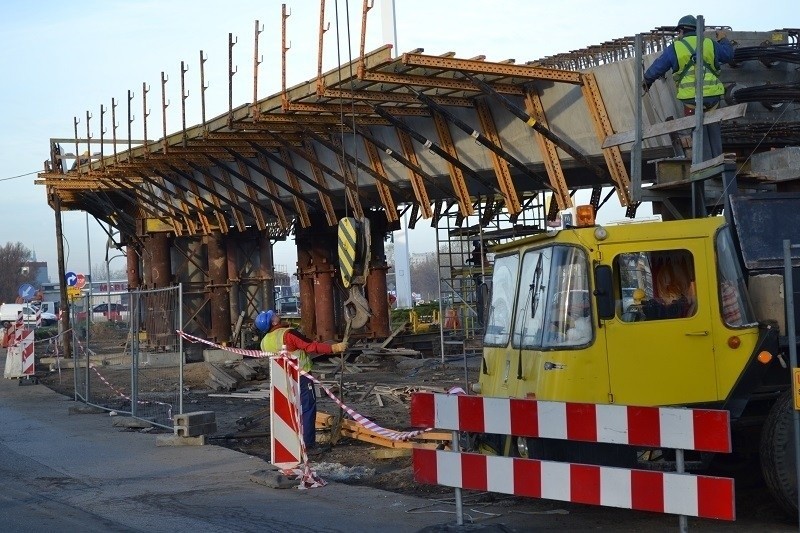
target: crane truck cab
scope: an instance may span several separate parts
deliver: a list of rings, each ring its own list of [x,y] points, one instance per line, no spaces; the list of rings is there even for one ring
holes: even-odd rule
[[[601,226],[590,224],[551,231],[493,247],[495,254],[490,308],[484,335],[483,361],[476,391],[485,396],[599,404],[650,406],[685,406],[727,409],[731,414],[735,452],[742,457],[757,457],[760,446],[763,473],[777,499],[788,510],[796,510],[793,448],[775,453],[776,443],[792,440],[791,423],[774,423],[791,416],[787,401],[790,383],[784,337],[776,322],[757,317],[747,283],[754,272],[744,268],[751,243],[740,235],[752,231],[717,217]],[[479,448],[509,455],[602,464],[636,461],[635,449],[620,455],[617,446],[612,454],[595,444],[495,436],[478,436]],[[757,297],[779,299],[779,291]]]

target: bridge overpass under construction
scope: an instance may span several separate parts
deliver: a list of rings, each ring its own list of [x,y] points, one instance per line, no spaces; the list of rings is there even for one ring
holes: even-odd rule
[[[370,220],[371,258],[365,268],[365,292],[373,316],[356,336],[381,340],[390,336],[384,240],[406,214],[411,228],[422,221],[446,230],[440,246],[440,265],[453,276],[475,238],[491,244],[544,229],[557,210],[572,206],[575,190],[588,189],[595,209],[614,203],[634,217],[640,197],[657,202],[656,211],[678,218],[690,186],[679,182],[689,165],[679,138],[662,124],[683,114],[670,82],[657,82],[644,97],[636,73],[634,37],[623,37],[596,46],[523,63],[459,57],[454,53],[428,56],[421,48],[395,55],[390,45],[366,52],[363,33],[358,57],[329,71],[321,71],[324,25],[319,26],[318,76],[291,87],[286,82],[286,11],[283,12],[282,91],[266,98],[258,99],[259,60],[253,60],[253,102],[233,105],[234,68],[228,68],[229,109],[207,120],[202,86],[202,123],[186,127],[185,65],[180,76],[181,129],[167,130],[168,78],[162,73],[161,94],[154,97],[144,85],[139,98],[101,108],[98,121],[86,112],[86,132],[79,132],[77,116],[72,137],[52,137],[48,159],[36,182],[46,187],[60,239],[61,211],[82,210],[119,232],[118,245],[126,247],[129,288],[156,288],[180,282],[184,285],[185,330],[215,342],[237,344],[234,325],[240,316],[254,318],[258,311],[275,306],[273,242],[293,237],[297,246],[302,328],[316,339],[342,338],[346,326],[342,303],[348,297],[338,281],[336,224],[344,216]],[[728,32],[737,47],[735,65],[722,68],[726,104],[715,120],[722,120],[724,151],[735,155],[743,187],[797,188],[797,176],[776,163],[780,157],[797,158],[800,118],[795,102],[800,96],[798,29],[783,29],[770,32]],[[643,98],[643,127],[649,136],[643,141],[642,190],[633,190],[629,168],[638,99]],[[645,68],[669,44],[675,33],[670,26],[642,34]],[[447,281],[443,298],[456,301],[458,291]],[[256,20],[253,58],[259,58],[259,24]],[[719,201],[713,181],[708,183],[710,204]],[[146,111],[161,102],[161,121]],[[229,36],[229,65],[234,65],[234,40]],[[127,138],[122,138],[117,123],[127,124]],[[134,140],[133,125],[142,133],[142,140]],[[144,108],[143,118],[135,125],[133,117]],[[66,269],[59,253],[60,278]],[[111,138],[102,121],[110,119]],[[200,54],[201,79],[206,59]],[[664,175],[672,182],[659,188]]]

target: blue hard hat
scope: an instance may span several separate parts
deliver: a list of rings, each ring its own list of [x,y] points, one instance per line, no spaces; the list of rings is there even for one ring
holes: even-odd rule
[[[255,326],[261,331],[267,331],[270,329],[272,320],[275,313],[272,309],[267,311],[263,311],[258,314],[255,320]]]

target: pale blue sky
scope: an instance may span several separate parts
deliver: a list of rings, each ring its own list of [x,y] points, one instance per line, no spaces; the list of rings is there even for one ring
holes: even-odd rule
[[[42,170],[50,137],[73,137],[73,116],[80,118],[79,136],[86,136],[85,111],[92,112],[92,136],[99,137],[100,104],[110,108],[112,96],[118,100],[118,137],[126,137],[126,94],[129,89],[135,93],[133,138],[142,138],[141,82],[150,84],[148,137],[161,138],[160,71],[170,76],[167,88],[170,104],[167,128],[170,134],[180,128],[180,61],[190,65],[187,75],[189,124],[199,123],[199,49],[208,55],[206,66],[208,118],[227,111],[227,33],[236,34],[234,106],[251,101],[254,20],[264,23],[260,49],[264,57],[259,76],[259,99],[275,93],[280,89],[280,1],[143,0],[137,1],[89,0],[27,2],[8,0],[0,3],[0,189],[0,244],[19,241],[36,252],[38,260],[47,261],[53,281],[57,271],[53,211],[47,206],[44,187],[33,185],[34,175],[13,179],[9,177]],[[434,55],[453,50],[464,59],[482,54],[495,61],[513,58],[520,62],[575,49],[677,22],[690,6],[705,16],[707,25],[727,25],[737,30],[761,31],[800,26],[796,1],[774,1],[760,6],[749,1],[675,3],[665,2],[618,1],[604,4],[592,1],[471,0],[449,1],[396,0],[399,52],[420,48]],[[285,1],[290,8],[288,82],[290,86],[315,77],[319,0]],[[69,248],[67,271],[88,272],[86,219],[84,213],[65,213],[64,226]],[[336,66],[335,0],[327,0],[326,70]],[[382,0],[375,0],[368,23],[367,50],[372,50],[384,42],[381,24]],[[91,264],[103,262],[106,237],[90,216]],[[410,234],[411,252],[431,251],[435,244],[431,229],[417,229]],[[358,53],[361,1],[350,0],[350,24],[354,55]],[[343,61],[347,61],[345,1],[338,2]],[[277,254],[288,258],[293,246],[281,245]],[[122,259],[112,262],[112,270],[124,268]],[[106,116],[107,137],[111,137],[109,112]],[[294,259],[287,261],[291,271]]]

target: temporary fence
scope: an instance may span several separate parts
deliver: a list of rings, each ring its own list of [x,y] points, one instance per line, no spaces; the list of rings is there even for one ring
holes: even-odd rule
[[[453,487],[457,490],[467,489],[680,515],[684,525],[686,516],[731,520],[735,519],[734,484],[733,479],[684,474],[683,450],[694,450],[708,452],[731,453],[729,411],[718,410],[602,405],[425,393],[412,394],[411,421],[414,427],[431,427],[453,431],[454,450],[458,450],[460,431],[636,446],[641,448],[676,449],[676,472],[631,469],[513,457],[502,457],[456,451],[413,449],[413,468],[416,481]]]
[[[75,399],[110,411],[130,415],[167,429],[173,429],[173,415],[183,413],[183,372],[184,368],[183,339],[175,333],[182,325],[182,291],[180,286],[136,291],[114,296],[118,301],[91,305],[89,296],[85,297],[81,305],[72,307]]]

